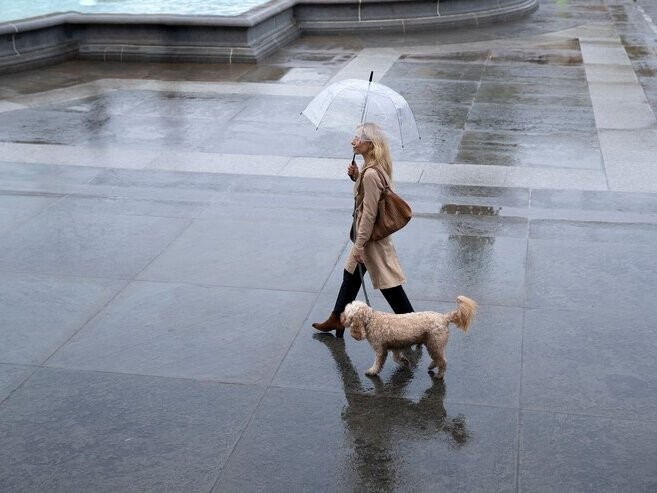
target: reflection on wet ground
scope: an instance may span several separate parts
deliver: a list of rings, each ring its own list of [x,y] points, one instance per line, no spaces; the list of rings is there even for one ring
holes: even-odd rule
[[[477,216],[483,215],[488,216],[494,216],[498,214],[501,208],[497,208],[471,205],[466,206],[457,204],[444,204],[440,210],[441,213],[452,214],[467,214]]]
[[[341,413],[345,429],[353,441],[354,464],[362,485],[370,491],[389,491],[403,488],[408,485],[408,479],[400,474],[403,468],[399,461],[404,461],[404,457],[400,455],[400,445],[405,442],[440,440],[444,434],[447,447],[459,447],[465,445],[468,439],[466,417],[461,414],[449,417],[444,404],[446,389],[444,381],[433,378],[429,379],[429,387],[417,401],[405,398],[406,388],[418,370],[418,364],[421,359],[423,346],[415,346],[403,352],[410,365],[398,367],[386,381],[378,377],[369,377],[374,387],[374,392],[365,392],[361,383],[361,372],[356,370],[346,350],[344,339],[322,334],[315,334],[313,338],[327,347],[343,382],[347,404]]]

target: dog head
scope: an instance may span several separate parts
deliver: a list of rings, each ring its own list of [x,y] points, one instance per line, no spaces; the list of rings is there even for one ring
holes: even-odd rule
[[[344,311],[341,315],[341,322],[344,327],[349,327],[353,338],[357,340],[362,340],[366,338],[367,334],[367,322],[372,311],[372,308],[365,303],[360,301],[354,301],[346,306]]]

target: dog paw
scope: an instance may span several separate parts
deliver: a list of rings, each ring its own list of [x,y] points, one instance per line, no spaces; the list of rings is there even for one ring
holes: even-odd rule
[[[378,373],[375,369],[371,368],[364,373],[368,376],[376,376]]]
[[[437,380],[443,380],[444,374],[439,374],[441,373],[436,374],[433,370],[429,370],[428,373],[431,377],[432,379]]]

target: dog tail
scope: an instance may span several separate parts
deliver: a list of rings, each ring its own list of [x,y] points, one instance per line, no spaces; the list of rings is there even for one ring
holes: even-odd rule
[[[449,322],[453,323],[466,333],[476,313],[477,307],[477,303],[468,297],[462,296],[457,296],[457,310],[448,313],[447,317]]]

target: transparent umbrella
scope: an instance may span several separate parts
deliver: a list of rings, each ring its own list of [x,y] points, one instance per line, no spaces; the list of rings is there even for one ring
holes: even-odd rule
[[[403,147],[407,144],[420,138],[416,122],[412,111],[405,99],[399,94],[390,88],[380,83],[372,82],[373,73],[371,73],[369,81],[357,79],[349,79],[337,82],[327,87],[317,94],[302,112],[317,128],[336,129],[351,132],[361,123],[365,121],[377,123],[386,133],[390,141]]]

